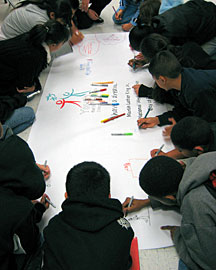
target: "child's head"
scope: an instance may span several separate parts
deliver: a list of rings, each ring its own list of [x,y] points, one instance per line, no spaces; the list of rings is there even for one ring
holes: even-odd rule
[[[193,116],[189,116],[180,120],[173,128],[171,132],[171,139],[176,148],[183,154],[187,157],[197,156],[198,155],[208,151],[210,143],[211,143],[214,138],[213,136],[213,132],[209,123],[206,121],[198,117]]]
[[[138,23],[139,26],[144,24],[149,25],[151,24],[151,20],[154,16],[158,15],[161,3],[160,0],[145,0],[145,1],[141,3],[139,10]]]
[[[167,50],[169,44],[170,44],[169,40],[165,37],[161,35],[156,33],[151,33],[153,34],[150,34],[143,39],[140,45],[140,48],[141,52],[145,58],[149,61],[151,61],[151,60],[156,54],[157,53],[164,50]]]
[[[29,39],[32,44],[37,45],[35,46],[40,45],[44,42],[49,46],[51,51],[56,51],[67,40],[69,36],[69,31],[67,27],[63,25],[59,22],[54,20],[50,20],[43,24],[37,25],[32,28],[29,32]]]
[[[183,169],[179,162],[171,158],[164,156],[158,156],[151,159],[145,164],[140,173],[139,178],[139,183],[141,187],[148,195],[160,198],[169,195],[174,195],[178,192],[178,187],[183,175]]]
[[[66,181],[66,192],[69,197],[78,197],[82,196],[86,197],[86,196],[94,198],[105,198],[109,196],[110,192],[110,176],[106,169],[99,164],[95,162],[82,162],[72,168],[68,173]]]
[[[156,54],[152,59],[149,65],[149,71],[159,87],[166,90],[169,90],[173,88],[173,82],[177,79],[178,79],[181,73],[182,68],[181,65],[177,59],[171,52],[167,51],[161,51]]]
[[[137,26],[133,27],[129,34],[129,41],[132,48],[133,49],[137,51],[140,51],[140,46],[141,42],[143,39],[145,37],[151,33],[152,33],[153,29],[149,26],[146,25],[141,28],[140,28]]]
[[[70,26],[71,26],[71,21],[72,15],[71,4],[69,0],[27,0],[20,2],[17,6],[17,8],[30,4],[33,4],[37,6],[42,9],[46,10],[48,15],[50,19],[54,19],[62,23],[62,24],[66,24]]]

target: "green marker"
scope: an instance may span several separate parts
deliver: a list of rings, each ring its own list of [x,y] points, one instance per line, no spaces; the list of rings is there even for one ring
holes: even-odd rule
[[[134,134],[132,133],[113,133],[110,135],[115,136],[130,136]]]

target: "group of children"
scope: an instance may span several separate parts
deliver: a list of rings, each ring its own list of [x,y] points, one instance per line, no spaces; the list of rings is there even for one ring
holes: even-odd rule
[[[172,104],[175,109],[158,116],[138,119],[138,125],[144,129],[156,126],[170,125],[169,134],[175,149],[167,153],[155,149],[151,151],[152,158],[143,167],[139,176],[140,187],[150,196],[147,200],[134,199],[129,206],[130,197],[122,205],[118,200],[110,198],[110,176],[106,169],[94,162],[83,162],[73,167],[67,174],[65,200],[62,205],[62,211],[52,219],[41,235],[37,225],[49,205],[49,199],[45,192],[45,180],[50,174],[50,167],[37,164],[27,143],[15,135],[33,123],[35,116],[32,109],[25,106],[29,93],[42,89],[38,78],[41,71],[45,69],[57,51],[61,54],[72,50],[71,46],[81,41],[83,36],[76,26],[79,21],[77,12],[95,21],[101,22],[100,14],[102,10],[110,1],[93,1],[89,8],[89,1],[83,0],[80,9],[75,0],[28,0],[23,2],[6,18],[1,27],[0,56],[1,77],[0,86],[0,120],[4,126],[0,125],[0,147],[1,151],[0,166],[1,173],[0,182],[1,225],[0,240],[0,264],[2,270],[19,269],[87,269],[128,270],[131,266],[130,248],[134,233],[129,223],[124,217],[124,213],[135,211],[147,207],[179,210],[183,218],[180,226],[167,225],[161,228],[170,232],[180,258],[179,269],[204,270],[214,270],[216,265],[215,259],[216,197],[216,138],[216,69],[216,63],[213,57],[215,49],[212,45],[216,34],[216,7],[213,3],[200,0],[191,0],[184,4],[175,2],[177,6],[166,11],[159,11],[160,4],[154,0],[145,0],[140,6],[138,1],[122,1],[113,18],[116,23],[122,22],[125,30],[130,30],[129,38],[132,48],[139,51],[140,60],[129,61],[129,65],[136,69],[144,64],[149,64],[148,68],[156,84],[153,89],[144,85],[135,85],[134,90],[138,96],[152,98],[159,102]],[[133,5],[133,12],[125,12]],[[132,19],[138,9],[137,20]],[[182,157],[184,161],[178,162]],[[40,201],[35,200],[41,197]]]

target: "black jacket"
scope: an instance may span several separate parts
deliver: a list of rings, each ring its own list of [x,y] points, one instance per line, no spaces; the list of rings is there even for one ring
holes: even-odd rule
[[[32,204],[31,200],[39,198],[45,192],[45,185],[43,176],[40,170],[37,166],[33,155],[26,142],[17,136],[13,135],[8,138],[4,141],[0,141],[0,150],[1,154],[0,159],[0,266],[1,270],[16,270],[17,268],[15,257],[13,253],[14,248],[13,239],[14,234],[19,236],[22,246],[28,255],[35,251],[37,244],[39,235],[39,231],[35,222],[39,222],[45,209],[43,205],[39,203],[35,205]]]
[[[51,219],[44,231],[45,242],[44,249],[45,254],[44,261],[44,270],[64,270],[75,270],[102,270],[128,270],[128,265],[131,241],[134,235],[129,223],[123,216],[121,203],[115,199],[103,199],[99,200],[90,198],[76,198],[72,199],[67,199],[62,206],[63,211],[58,215]]]
[[[23,34],[12,39],[0,41],[0,108],[0,121],[4,123],[10,116],[15,109],[22,107],[26,104],[27,100],[26,96],[17,92],[17,88],[22,89],[25,87],[30,87],[35,85],[38,91],[41,87],[38,77],[40,73],[47,65],[47,53],[42,45],[36,46],[30,42],[28,34]]]
[[[170,39],[172,44],[182,44],[188,41],[194,41],[199,44],[203,44],[212,38],[216,35],[216,6],[214,3],[202,0],[191,0],[183,4],[170,9],[163,13],[157,16],[153,17],[152,21],[152,25],[155,31],[165,36]]]

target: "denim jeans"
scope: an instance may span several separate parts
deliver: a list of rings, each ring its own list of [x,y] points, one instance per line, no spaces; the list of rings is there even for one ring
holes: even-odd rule
[[[185,265],[181,259],[179,261],[178,270],[189,270],[189,268]]]
[[[160,14],[170,9],[171,8],[175,7],[181,4],[183,4],[184,1],[182,0],[162,0],[161,3],[160,9],[159,10],[159,14]]]
[[[135,2],[128,0],[127,3],[126,9],[125,7],[122,17],[122,19],[120,20],[116,20],[115,17],[115,13],[112,18],[113,18],[114,23],[120,25],[128,23],[130,23],[131,20],[134,16],[139,7],[140,3],[138,3],[136,4]],[[117,11],[117,12],[119,11],[119,7]]]
[[[12,129],[14,134],[17,134],[23,131],[30,126],[31,126],[34,121],[35,117],[35,114],[32,108],[30,107],[20,107],[22,108],[15,109],[11,116],[5,121],[4,125],[6,125]]]

